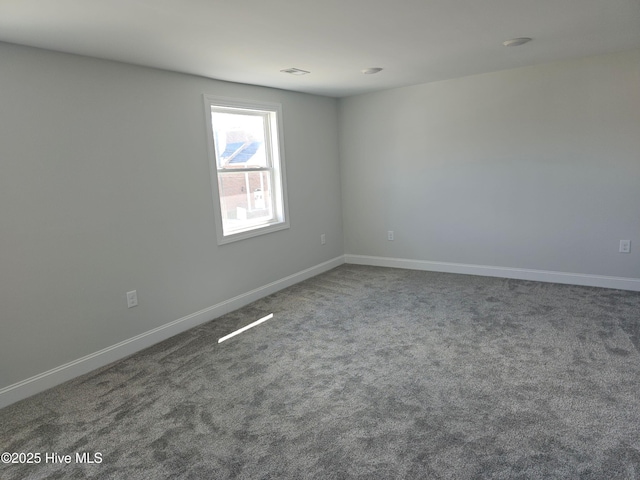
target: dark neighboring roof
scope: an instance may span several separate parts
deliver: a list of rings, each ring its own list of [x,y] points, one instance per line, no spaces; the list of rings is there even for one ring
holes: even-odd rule
[[[229,164],[236,164],[247,163],[256,153],[262,142],[254,141],[243,147],[244,142],[236,142],[227,144],[225,150],[222,154],[223,161],[227,158],[233,155],[236,151],[240,150],[229,162]]]

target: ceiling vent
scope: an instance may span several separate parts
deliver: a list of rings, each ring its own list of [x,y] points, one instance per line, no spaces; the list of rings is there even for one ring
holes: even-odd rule
[[[287,69],[280,70],[282,73],[286,73],[294,75],[303,75],[308,74],[311,72],[296,68],[289,68]]]
[[[520,38],[516,38],[508,40],[503,42],[503,45],[509,47],[519,46],[529,42],[533,39],[526,37],[522,37]]]

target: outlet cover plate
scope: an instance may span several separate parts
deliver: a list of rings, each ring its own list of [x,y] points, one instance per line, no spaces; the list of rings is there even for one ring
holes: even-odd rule
[[[127,301],[127,307],[130,308],[134,307],[138,305],[137,292],[138,291],[134,290],[126,293]]]
[[[630,244],[631,244],[630,240],[620,240],[619,251],[621,253],[630,253]]]

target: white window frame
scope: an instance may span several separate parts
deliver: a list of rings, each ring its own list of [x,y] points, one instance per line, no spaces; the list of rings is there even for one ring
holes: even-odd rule
[[[225,244],[289,228],[289,221],[283,139],[283,131],[282,108],[281,104],[216,96],[203,94],[204,102],[207,132],[209,162],[217,240],[218,245]],[[234,113],[241,113],[244,109],[249,115],[263,113],[268,120],[265,132],[267,146],[271,165],[259,170],[270,171],[272,175],[273,218],[266,222],[248,222],[245,228],[231,232],[224,232],[223,215],[219,187],[219,172],[216,156],[211,112],[216,108],[222,111],[228,111]],[[249,171],[256,171],[256,169],[238,169],[238,172]]]

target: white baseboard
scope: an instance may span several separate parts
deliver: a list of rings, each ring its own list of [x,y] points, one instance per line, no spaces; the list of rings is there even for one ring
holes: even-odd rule
[[[440,272],[508,278],[556,283],[617,289],[635,291],[640,291],[640,279],[621,277],[616,277],[549,271],[502,267],[427,261],[384,257],[345,254],[345,263],[410,269]]]
[[[259,299],[334,268],[344,263],[344,256],[340,256],[333,259],[289,276],[181,318],[96,352],[1,389],[0,390],[0,409],[13,403],[60,384],[137,352],[201,324],[205,323],[244,306]]]

